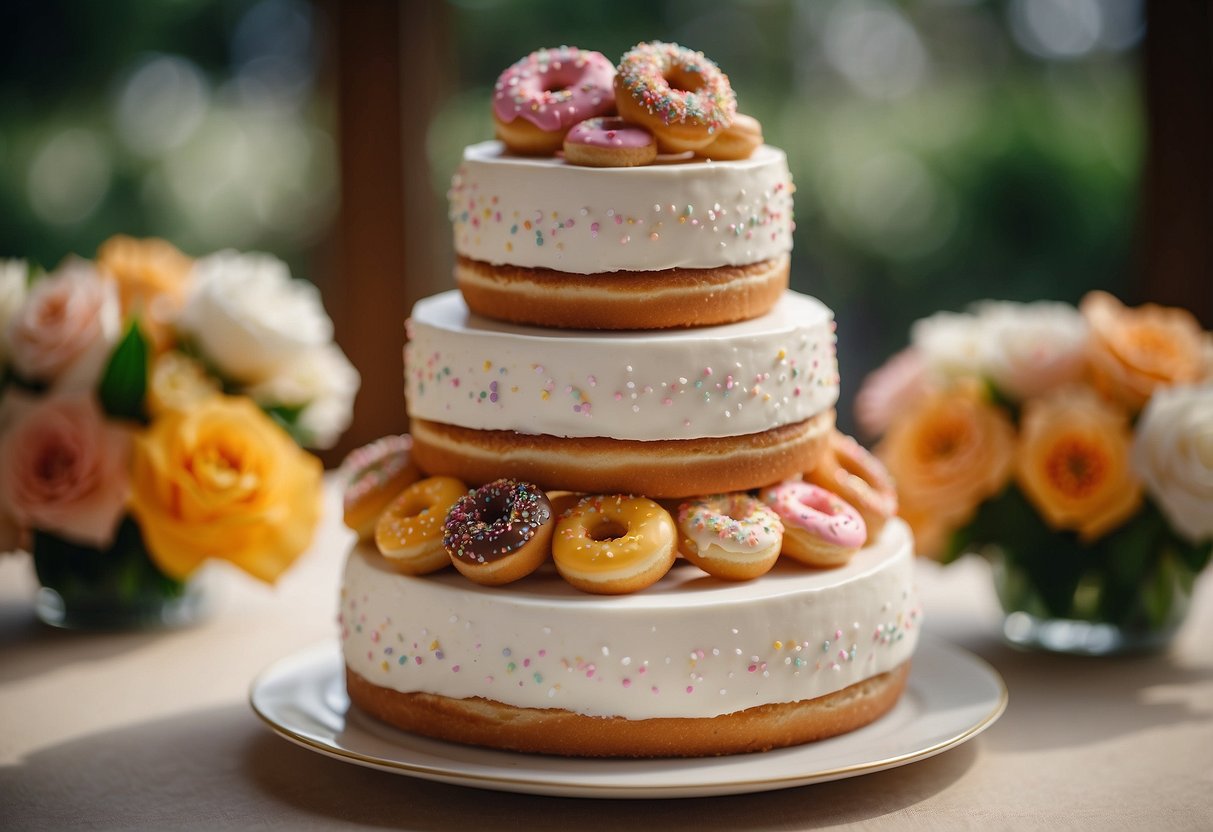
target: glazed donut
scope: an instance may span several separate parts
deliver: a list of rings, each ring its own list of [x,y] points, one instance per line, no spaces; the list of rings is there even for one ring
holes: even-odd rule
[[[616,495],[584,497],[558,520],[552,546],[556,569],[565,580],[577,589],[593,594],[623,594],[637,591],[655,583],[669,571],[675,559],[677,531],[670,513],[648,498]]]
[[[829,439],[827,453],[823,454],[816,467],[805,475],[806,480],[833,492],[856,508],[865,521],[869,540],[876,539],[888,519],[896,515],[898,510],[898,498],[895,485],[885,466],[879,460],[852,437],[834,429]]]
[[[759,500],[747,494],[739,492],[705,497],[682,503],[677,512],[680,551],[691,562],[713,576],[728,580],[749,580],[763,575],[773,567],[780,553],[783,541],[783,525],[776,513]]]
[[[713,141],[705,147],[695,151],[695,155],[718,161],[729,161],[749,158],[756,149],[764,143],[761,125],[756,118],[736,112],[730,126],[716,135]]]
[[[412,438],[407,435],[387,436],[354,450],[345,458],[340,467],[346,482],[343,494],[344,524],[358,533],[359,539],[370,539],[374,534],[377,520],[390,501],[423,475],[411,459]]]
[[[818,486],[800,481],[789,481],[765,490],[762,495],[763,501],[772,508],[784,523],[783,553],[807,565],[818,568],[827,568],[845,565],[866,540],[866,528],[863,520],[856,509],[836,495]]]
[[[450,560],[443,545],[443,527],[448,511],[468,490],[464,483],[452,477],[439,476],[421,480],[412,484],[393,500],[379,518],[375,531],[375,540],[380,553],[399,571],[406,574],[418,575],[432,572],[449,565]]]
[[[698,150],[710,144],[719,132],[730,126],[736,110],[736,100],[727,76],[710,60],[702,54],[671,43],[655,41],[638,45],[622,56],[614,81],[617,109],[624,120],[647,127],[655,136],[659,150],[665,153],[679,153]]]
[[[486,585],[499,585],[516,581],[537,569],[549,556],[551,537],[555,524],[551,505],[545,494],[534,485],[510,479],[501,479],[481,487],[462,497],[452,506],[446,518],[442,543],[458,571],[475,582]]]
[[[595,167],[630,167],[650,164],[656,159],[657,153],[656,143],[651,132],[643,127],[628,123],[617,117],[596,117],[581,122],[572,127],[564,137],[563,147],[565,160],[573,164]]]
[[[495,86],[492,111],[496,135],[514,153],[529,155],[550,155],[561,149],[565,134],[572,125],[591,117],[614,114],[615,104],[612,88],[613,66],[601,53],[565,46],[554,49],[541,49],[519,60],[500,75]]]

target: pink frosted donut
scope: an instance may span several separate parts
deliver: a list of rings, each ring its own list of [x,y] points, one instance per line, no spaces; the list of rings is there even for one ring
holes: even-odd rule
[[[523,58],[505,70],[497,80],[493,98],[493,117],[497,135],[513,152],[533,155],[552,154],[561,148],[564,136],[571,126],[590,117],[613,114],[615,110],[613,85],[614,67],[601,53],[565,46],[554,49],[541,49]]]
[[[799,481],[788,481],[763,491],[762,498],[775,512],[784,523],[783,553],[810,566],[824,568],[844,565],[866,541],[866,528],[862,518],[854,507],[831,492],[818,486]]]
[[[581,122],[571,128],[565,136],[563,146],[566,161],[575,164],[596,167],[623,167],[649,164],[655,160],[657,153],[656,143],[652,134],[645,128],[625,122],[619,117],[595,117]]]

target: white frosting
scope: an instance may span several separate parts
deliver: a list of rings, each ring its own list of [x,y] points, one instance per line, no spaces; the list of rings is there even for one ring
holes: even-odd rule
[[[769,703],[791,702],[822,696],[891,669],[910,658],[917,641],[921,616],[913,582],[912,538],[904,522],[892,520],[876,544],[860,551],[845,568],[815,571],[783,560],[769,574],[747,583],[720,582],[681,560],[662,581],[639,593],[612,597],[584,595],[566,584],[549,566],[507,587],[480,587],[452,571],[417,578],[394,573],[370,547],[355,548],[347,562],[340,602],[343,649],[348,666],[375,684],[400,691],[423,691],[454,698],[485,697],[520,707],[560,708],[584,714],[639,719],[658,717],[711,717]]]
[[[788,291],[768,315],[745,322],[699,329],[616,332],[539,329],[492,321],[471,314],[456,290],[418,301],[408,325],[409,341],[405,349],[406,396],[409,416],[474,429],[493,429],[567,437],[603,436],[629,440],[655,440],[746,435],[802,421],[833,407],[839,395],[833,314],[816,299]]]
[[[559,158],[527,158],[504,155],[501,143],[489,141],[467,147],[448,194],[456,253],[487,263],[546,268],[579,274],[745,265],[777,257],[792,250],[792,185],[784,152],[764,145],[748,159],[736,161],[693,161],[626,168],[593,168],[568,164]]]

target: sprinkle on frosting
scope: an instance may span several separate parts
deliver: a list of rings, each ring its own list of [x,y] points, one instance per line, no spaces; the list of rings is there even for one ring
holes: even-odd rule
[[[344,493],[344,504],[347,509],[361,501],[370,493],[390,481],[411,464],[410,453],[413,439],[407,435],[389,435],[354,450],[346,457],[341,466],[347,482]]]
[[[562,129],[590,117],[607,114],[614,110],[613,69],[609,61],[600,53],[569,46],[561,46],[553,49],[540,49],[519,60],[504,71],[496,82],[493,99],[493,112],[500,121],[509,122],[521,117],[548,133]]]
[[[444,528],[443,545],[452,556],[467,563],[480,564],[504,558],[521,548],[533,538],[540,527],[552,519],[551,505],[543,491],[531,484],[509,479],[501,479],[473,491],[456,502],[449,511]]]
[[[659,118],[666,124],[706,124],[711,132],[728,128],[736,111],[736,100],[728,80],[715,63],[699,52],[693,51],[672,43],[655,41],[638,45],[623,56],[617,70],[623,86],[632,99],[650,114]],[[699,82],[694,90],[675,90],[666,79],[672,71]]]

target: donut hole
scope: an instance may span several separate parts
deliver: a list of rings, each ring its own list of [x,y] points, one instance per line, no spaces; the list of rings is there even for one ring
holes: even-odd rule
[[[607,520],[599,524],[588,530],[588,535],[590,539],[596,542],[602,542],[616,540],[627,535],[627,528],[622,524],[611,520]]]
[[[664,77],[671,90],[677,92],[697,92],[705,86],[702,74],[675,68],[665,74]]]

